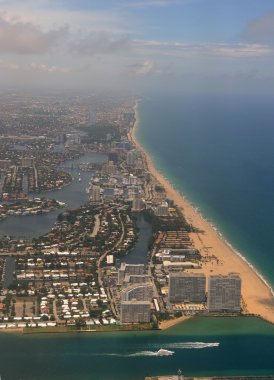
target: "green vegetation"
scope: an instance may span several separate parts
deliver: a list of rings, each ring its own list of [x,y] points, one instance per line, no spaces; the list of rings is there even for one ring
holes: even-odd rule
[[[88,326],[79,326],[79,329],[75,326],[65,326],[33,328],[28,327],[23,329],[23,334],[49,333],[56,333],[83,332],[87,332],[91,331],[94,332],[98,332],[133,331],[143,331],[150,330],[153,328],[151,324],[134,324],[130,325],[108,325],[104,326],[100,325]]]
[[[87,134],[87,137],[83,139],[84,141],[82,142],[86,143],[95,142],[93,141],[101,142],[115,140],[120,140],[121,136],[121,134],[117,126],[109,124],[105,124],[97,123],[90,126],[85,126],[80,128],[80,131],[81,130]]]
[[[154,232],[161,231],[176,231],[182,229],[186,230],[188,232],[192,232],[192,226],[188,224],[183,215],[178,209],[176,209],[177,213],[177,217],[160,217],[156,216],[154,212],[150,209],[147,209],[143,211],[143,213],[144,217],[147,222],[151,224],[152,227]]]

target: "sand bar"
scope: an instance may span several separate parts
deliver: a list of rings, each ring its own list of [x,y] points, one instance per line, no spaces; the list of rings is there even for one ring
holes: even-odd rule
[[[193,233],[190,235],[194,245],[199,250],[203,257],[210,256],[215,256],[217,260],[211,260],[203,266],[201,271],[207,275],[218,274],[227,274],[233,272],[239,273],[242,279],[242,293],[246,308],[246,312],[256,315],[270,322],[274,323],[274,299],[272,290],[270,287],[249,263],[236,252],[219,234],[207,220],[177,191],[168,182],[155,167],[151,158],[138,141],[136,137],[136,131],[138,127],[138,104],[135,105],[135,122],[134,126],[130,132],[130,138],[135,145],[142,153],[146,159],[147,167],[150,172],[154,177],[165,189],[168,197],[173,199],[176,205],[181,208],[186,219],[189,223],[203,232],[199,233]],[[173,321],[178,323],[179,319]]]

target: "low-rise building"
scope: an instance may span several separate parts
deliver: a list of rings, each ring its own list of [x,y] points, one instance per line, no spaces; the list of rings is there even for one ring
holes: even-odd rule
[[[129,274],[130,275],[143,275],[145,269],[143,264],[131,264],[121,263],[121,265],[118,271],[118,284],[121,285],[122,285],[125,277],[125,275]]]
[[[141,282],[140,284],[136,284],[130,285],[122,289],[121,296],[121,300],[124,301],[138,300],[139,301],[151,301],[153,297],[153,289],[152,284],[146,283],[142,284]]]

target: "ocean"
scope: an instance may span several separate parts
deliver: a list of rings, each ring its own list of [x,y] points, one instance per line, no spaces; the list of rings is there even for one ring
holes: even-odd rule
[[[149,98],[144,98],[139,105],[140,124],[137,133],[137,138],[152,157],[157,169],[180,191],[212,223],[216,226],[225,239],[251,263],[263,276],[272,287],[274,286],[274,151],[274,116],[273,97],[229,95],[202,96],[192,95],[169,95],[162,94]]]

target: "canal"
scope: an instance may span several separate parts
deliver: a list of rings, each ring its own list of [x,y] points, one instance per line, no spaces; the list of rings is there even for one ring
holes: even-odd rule
[[[147,259],[148,259],[147,255],[149,248],[149,244],[152,237],[152,228],[150,224],[145,220],[143,214],[137,214],[137,226],[139,230],[138,234],[138,238],[137,242],[132,250],[122,259],[121,258],[121,262],[125,262],[129,264],[147,264]]]
[[[96,153],[87,153],[77,160],[70,160],[65,163],[66,168],[65,170],[72,175],[73,180],[69,185],[65,186],[61,189],[48,192],[41,192],[33,195],[33,197],[43,197],[65,202],[68,208],[76,208],[84,204],[88,201],[88,195],[86,191],[93,173],[79,170],[77,165],[80,163],[100,163],[107,160],[107,155]],[[44,234],[51,229],[55,222],[58,214],[63,211],[59,210],[56,210],[52,212],[40,215],[14,216],[10,216],[0,222],[0,236],[7,235],[19,239],[38,237]],[[79,181],[79,172],[80,174],[81,181]]]

